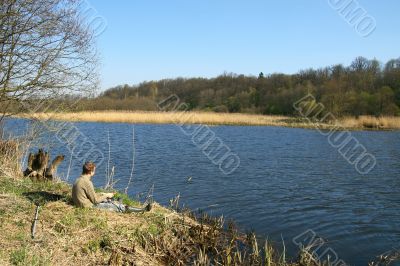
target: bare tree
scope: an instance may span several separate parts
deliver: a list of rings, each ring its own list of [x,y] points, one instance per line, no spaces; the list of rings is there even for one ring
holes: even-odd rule
[[[94,34],[89,25],[79,13],[80,0],[2,0],[0,4],[0,122],[7,114],[30,111],[38,106],[40,101],[44,100],[61,98],[62,95],[74,95],[91,92],[97,87],[97,54],[94,45]]]

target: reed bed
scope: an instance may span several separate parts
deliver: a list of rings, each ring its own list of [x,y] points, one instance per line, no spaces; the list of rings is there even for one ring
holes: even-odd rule
[[[400,129],[400,117],[391,117],[387,116],[383,117],[365,116],[361,116],[357,118],[353,117],[346,117],[339,120],[339,125],[340,125],[346,128],[356,128],[379,129]]]
[[[155,112],[133,111],[107,111],[89,112],[85,111],[83,112],[61,113],[38,113],[31,115],[20,115],[26,118],[33,118],[47,120],[49,119],[76,122],[81,122],[85,121],[90,122],[123,123],[152,124],[195,124],[218,125],[269,126],[274,126],[304,128],[311,128],[328,129],[339,126],[344,129],[372,129],[379,130],[400,129],[400,117],[384,117],[362,116],[357,118],[353,117],[345,117],[331,123],[320,123],[316,120],[311,121],[306,118],[269,115],[246,114],[240,113],[223,113],[201,112]]]
[[[232,113],[191,112],[140,112],[106,111],[104,112],[89,112],[67,113],[38,113],[34,115],[35,118],[42,119],[50,119],[69,121],[90,121],[95,122],[128,123],[175,124],[183,123],[217,125],[282,125],[286,124],[282,120],[288,118],[283,116],[270,116],[250,114]]]

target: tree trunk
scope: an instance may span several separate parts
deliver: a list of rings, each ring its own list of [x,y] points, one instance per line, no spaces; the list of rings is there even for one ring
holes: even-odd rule
[[[38,153],[34,154],[30,153],[28,159],[28,164],[27,168],[24,172],[24,176],[30,178],[35,181],[54,180],[56,171],[60,163],[64,160],[64,156],[60,155],[55,158],[49,167],[48,166],[49,161],[50,157],[49,153],[45,152],[41,149],[39,149]]]

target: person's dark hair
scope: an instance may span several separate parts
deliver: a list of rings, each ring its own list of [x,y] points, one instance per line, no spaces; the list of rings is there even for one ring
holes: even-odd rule
[[[96,165],[92,162],[88,161],[90,162],[86,162],[83,166],[83,169],[82,174],[91,174],[94,170],[96,167]]]

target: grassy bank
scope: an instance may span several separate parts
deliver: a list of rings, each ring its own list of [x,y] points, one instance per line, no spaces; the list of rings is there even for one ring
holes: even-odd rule
[[[85,121],[96,122],[119,123],[133,123],[156,124],[174,124],[179,123],[216,125],[273,126],[293,127],[302,128],[315,128],[330,129],[334,127],[339,127],[345,129],[370,129],[381,130],[400,129],[400,117],[381,117],[361,116],[357,118],[353,117],[346,117],[340,119],[334,123],[325,123],[311,122],[304,118],[299,118],[280,116],[261,115],[234,113],[189,112],[180,113],[176,112],[135,112],[113,111],[105,111],[101,112],[87,112],[65,113],[39,113],[32,115],[21,115],[24,117],[32,117],[40,119],[51,119],[67,121]]]
[[[168,213],[170,218],[169,223],[176,223],[179,216],[157,205],[151,213],[134,215],[127,215],[91,209],[74,208],[70,203],[70,187],[64,183],[33,183],[28,179],[22,180],[0,177],[0,228],[2,232],[0,244],[0,265],[7,265],[105,265],[114,260],[122,262],[134,262],[138,265],[156,265],[160,264],[157,259],[146,252],[144,243],[148,236],[146,232],[153,235],[161,234],[161,225]],[[31,238],[31,225],[35,211],[35,201],[41,201],[42,206],[39,215],[39,220],[35,239]]]

